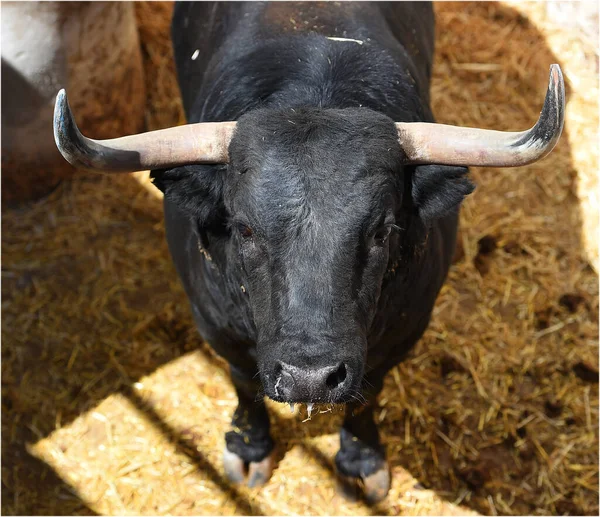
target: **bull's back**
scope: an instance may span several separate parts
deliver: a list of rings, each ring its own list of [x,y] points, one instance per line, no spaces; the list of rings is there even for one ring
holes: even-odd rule
[[[188,120],[197,97],[207,84],[219,80],[224,73],[235,75],[237,70],[224,68],[223,63],[234,62],[250,49],[275,39],[281,39],[282,45],[290,43],[290,39],[316,33],[326,37],[347,39],[371,46],[375,45],[396,59],[398,65],[408,69],[418,84],[424,103],[429,103],[429,84],[434,46],[434,15],[430,2],[178,2],[175,7],[172,23],[172,38],[178,77],[186,113]]]

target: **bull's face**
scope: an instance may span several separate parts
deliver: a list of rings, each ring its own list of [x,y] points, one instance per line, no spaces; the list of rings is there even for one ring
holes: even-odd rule
[[[230,162],[225,183],[224,200],[232,235],[231,244],[239,254],[240,266],[257,333],[258,361],[265,392],[275,400],[290,402],[345,402],[359,392],[364,369],[369,327],[373,319],[390,253],[390,237],[396,230],[396,215],[402,203],[402,172],[399,146],[393,121],[370,111],[347,110],[331,111],[308,110],[279,112],[260,110],[240,119],[230,147]]]
[[[228,166],[187,166],[153,173],[155,184],[194,220],[199,236],[234,291],[243,288],[249,306],[245,316],[256,341],[259,371],[266,394],[275,400],[289,402],[344,402],[360,397],[367,350],[367,338],[375,315],[388,266],[399,261],[405,248],[403,223],[414,218],[419,226],[455,207],[472,188],[465,176],[468,169],[436,166],[406,167],[393,120],[368,109],[325,110],[304,109],[300,110],[256,110],[239,119],[230,147]]]

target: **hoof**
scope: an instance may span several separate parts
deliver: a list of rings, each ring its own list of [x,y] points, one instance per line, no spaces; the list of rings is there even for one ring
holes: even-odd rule
[[[240,484],[244,483],[251,488],[263,485],[270,479],[274,466],[274,454],[272,453],[259,462],[246,462],[236,454],[230,451],[225,447],[223,455],[223,464],[226,476],[233,484]]]
[[[356,502],[362,498],[369,504],[374,504],[383,500],[389,492],[391,481],[389,469],[386,465],[376,472],[368,476],[364,476],[357,478],[342,475],[337,471],[336,482],[337,493],[350,502]]]
[[[390,488],[391,481],[389,469],[386,465],[378,471],[366,477],[362,477],[363,491],[365,498],[369,504],[373,504],[381,501],[386,497]]]
[[[358,485],[356,478],[349,477],[343,475],[338,472],[336,478],[336,492],[346,500],[350,502],[356,502],[360,500],[361,495],[361,491]]]
[[[247,474],[245,462],[238,456],[230,451],[225,447],[223,454],[223,464],[226,476],[232,483],[237,484],[242,483],[245,479]]]

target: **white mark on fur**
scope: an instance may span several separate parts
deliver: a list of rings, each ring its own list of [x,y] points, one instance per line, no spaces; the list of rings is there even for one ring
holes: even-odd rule
[[[278,388],[279,385],[281,381],[281,374],[277,379],[276,384],[275,382],[274,390],[277,397],[279,397]]]
[[[199,54],[199,49],[196,49],[193,54],[191,58],[192,60],[196,60]]]
[[[361,45],[364,44],[364,41],[350,38],[330,37],[328,37],[326,38],[333,41],[344,42],[352,42],[357,43]]]

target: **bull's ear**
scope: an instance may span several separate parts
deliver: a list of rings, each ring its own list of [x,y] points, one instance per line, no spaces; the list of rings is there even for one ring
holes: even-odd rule
[[[446,215],[453,211],[457,211],[464,198],[474,190],[475,186],[467,177],[469,170],[465,167],[438,165],[419,165],[414,167],[411,186],[413,206],[417,209],[420,218],[426,223]]]
[[[169,169],[151,170],[150,177],[154,185],[162,191],[166,199],[172,202],[186,215],[197,222],[198,227],[208,229],[221,223],[225,213],[223,201],[223,189],[226,166],[220,165],[190,165]]]

